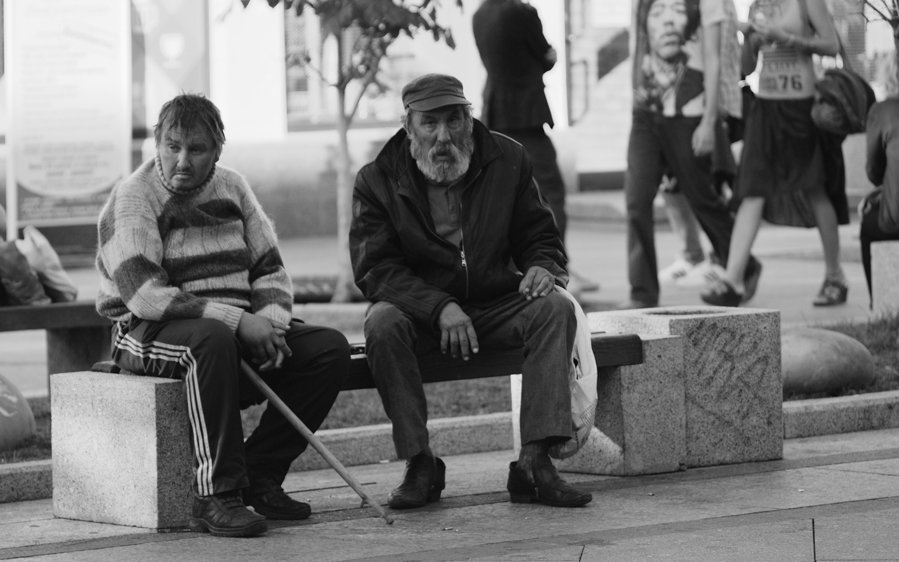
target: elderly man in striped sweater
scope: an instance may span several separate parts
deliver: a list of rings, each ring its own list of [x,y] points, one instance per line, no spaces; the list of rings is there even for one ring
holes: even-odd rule
[[[101,280],[96,310],[113,321],[113,360],[123,369],[141,374],[184,379],[196,465],[191,527],[220,536],[255,536],[267,531],[266,519],[303,519],[309,516],[310,505],[292,499],[280,487],[292,461],[308,446],[278,410],[268,406],[255,430],[244,443],[240,409],[265,399],[240,372],[241,358],[255,366],[269,385],[313,432],[318,428],[332,406],[349,365],[349,347],[344,336],[336,330],[305,324],[292,318],[292,287],[277,246],[274,229],[243,176],[217,164],[225,140],[223,124],[217,107],[202,95],[182,94],[163,105],[155,129],[157,154],[114,188],[100,215],[97,266]]]

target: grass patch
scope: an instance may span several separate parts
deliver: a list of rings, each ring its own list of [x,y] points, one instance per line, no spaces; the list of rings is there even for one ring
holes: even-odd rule
[[[505,412],[512,409],[508,377],[495,378],[428,384],[425,388],[431,418],[437,418]],[[830,325],[826,328],[854,337],[870,350],[874,358],[875,379],[871,384],[861,389],[845,389],[835,395],[850,395],[899,389],[899,315],[891,315],[873,319],[863,324],[849,323]],[[331,429],[389,423],[376,390],[355,390],[340,393],[321,429]],[[0,451],[0,464],[50,458],[50,405],[47,397],[29,401],[37,421],[37,434],[18,447],[8,451]],[[250,407],[242,412],[245,433],[249,433],[256,424],[265,405]],[[817,394],[797,394],[784,397],[788,400],[820,398],[833,395]]]

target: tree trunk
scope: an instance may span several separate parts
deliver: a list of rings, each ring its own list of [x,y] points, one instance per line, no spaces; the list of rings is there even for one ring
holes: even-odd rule
[[[353,182],[351,177],[348,132],[348,119],[345,112],[345,101],[346,93],[345,88],[338,88],[338,104],[337,121],[338,143],[337,187],[337,277],[331,302],[350,302],[356,289],[354,284],[348,245],[351,214]]]
[[[894,18],[890,22],[892,29],[893,33],[894,45],[894,56],[899,57],[899,19]]]

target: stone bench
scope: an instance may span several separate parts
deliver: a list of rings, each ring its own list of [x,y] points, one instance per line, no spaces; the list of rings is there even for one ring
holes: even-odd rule
[[[182,381],[109,372],[81,371],[54,375],[51,380],[53,491],[54,514],[59,517],[153,528],[176,528],[186,526],[189,513],[193,463]],[[422,359],[422,372],[425,383],[441,382],[510,375],[520,371],[522,360],[521,350],[480,352],[468,362],[435,354]],[[592,343],[599,367],[608,371],[644,362],[644,344],[639,336],[625,334],[593,334]],[[362,345],[355,346],[349,373],[343,390],[374,388]],[[95,369],[114,370],[110,362],[102,362]],[[609,394],[601,391],[604,401]],[[599,408],[607,409],[602,401]]]
[[[871,243],[871,276],[873,309],[880,313],[893,313],[899,310],[899,285],[896,281],[899,275],[899,240],[895,241],[879,241]]]
[[[110,336],[111,322],[96,312],[94,301],[82,300],[70,302],[41,305],[21,305],[0,307],[0,332],[31,330],[46,330],[47,361],[48,374],[62,373],[89,369],[96,361],[110,356]]]

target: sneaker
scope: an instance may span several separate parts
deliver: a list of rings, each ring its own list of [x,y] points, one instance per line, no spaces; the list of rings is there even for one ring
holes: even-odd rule
[[[250,487],[243,491],[244,502],[258,513],[269,519],[280,520],[300,520],[308,518],[312,512],[309,504],[292,499],[284,492],[281,486],[270,480],[259,480],[251,483]]]
[[[735,307],[739,306],[744,296],[737,292],[734,288],[727,280],[722,278],[721,280],[710,286],[700,295],[702,300],[707,304],[716,306]]]
[[[241,499],[240,491],[236,490],[210,496],[195,496],[193,500],[192,513],[189,523],[191,530],[198,532],[208,532],[212,535],[226,537],[251,537],[261,535],[267,532],[268,527],[264,517],[246,508]]]
[[[708,260],[704,261],[694,265],[683,275],[674,280],[674,284],[679,287],[686,288],[699,288],[707,286],[716,282],[725,276],[725,270],[719,265]]]
[[[658,272],[658,277],[661,285],[678,283],[678,280],[686,276],[695,268],[701,264],[693,264],[682,258],[678,258],[675,262]]]

